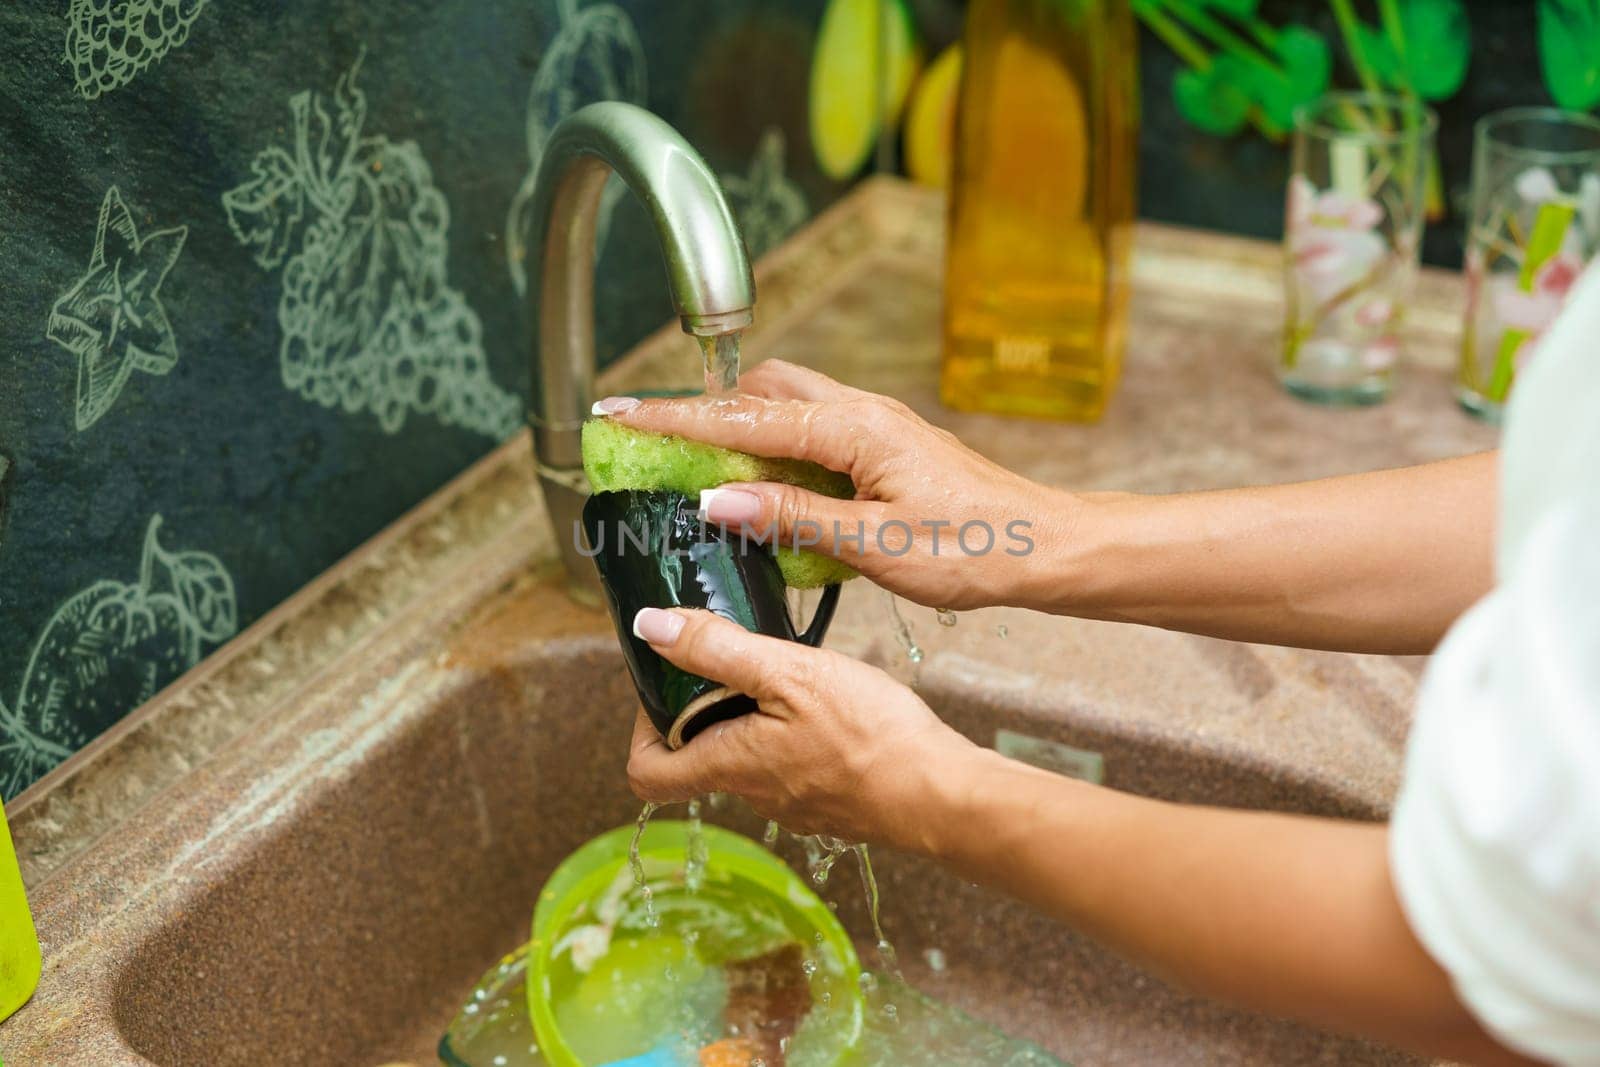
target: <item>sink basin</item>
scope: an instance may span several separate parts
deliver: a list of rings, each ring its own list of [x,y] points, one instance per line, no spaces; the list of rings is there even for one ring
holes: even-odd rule
[[[135,946],[117,971],[112,993],[117,1031],[132,1051],[160,1065],[430,1062],[435,1043],[481,973],[527,937],[531,907],[541,883],[562,858],[594,835],[634,818],[639,807],[626,788],[623,760],[636,703],[614,640],[598,616],[544,648],[517,638],[532,631],[552,588],[531,586],[511,594],[457,634],[433,684],[401,687],[360,721],[393,723],[344,773],[302,781],[290,809],[262,828],[214,882]],[[1016,903],[961,882],[928,863],[884,852],[878,856],[885,924],[914,982],[926,991],[1080,1064],[1376,1062],[1400,1061],[1292,1026],[1211,1007],[1179,994]],[[1359,799],[1315,783],[1286,784],[1267,767],[1177,749],[1140,732],[1086,727],[1071,716],[1030,714],[955,684],[933,682],[925,691],[940,714],[978,741],[992,742],[1001,728],[1099,753],[1110,785],[1165,798],[1333,814],[1372,814]],[[843,863],[825,889],[853,934],[870,932],[856,872]],[[759,838],[761,822],[730,804],[708,813],[711,819]],[[332,725],[301,742],[336,752],[359,742]],[[930,948],[942,951],[946,967],[935,974],[924,961]]]
[[[519,437],[496,451],[7,806],[46,959],[35,1000],[0,1027],[0,1056],[13,1065],[432,1064],[437,1040],[480,975],[527,938],[534,895],[555,864],[584,841],[637,815],[623,772],[635,698],[606,616],[566,595],[526,442]],[[1456,414],[1448,387],[1460,280],[1428,271],[1413,315],[1413,375],[1384,409],[1326,413],[1284,398],[1261,366],[1277,342],[1278,253],[1254,242],[1144,227],[1137,243],[1134,310],[1123,390],[1100,427],[1049,427],[941,411],[937,398],[940,200],[897,184],[871,181],[757,266],[759,323],[745,338],[746,358],[799,357],[855,385],[892,392],[999,461],[1051,484],[1157,492],[1306,477],[1445,456],[1492,445],[1494,432]],[[1001,609],[965,613],[949,628],[924,609],[903,609],[925,657],[907,655],[884,594],[859,581],[846,590],[828,644],[897,672],[959,730],[1062,771],[1102,770],[1107,785],[1172,800],[1381,819],[1396,789],[1420,660],[1307,653]],[[1015,903],[908,857],[877,855],[886,926],[914,985],[1078,1064],[1408,1063],[1394,1053],[1195,1001]],[[606,375],[608,389],[683,387],[698,373],[692,342],[671,331],[652,338]],[[847,863],[826,887],[854,935],[868,937],[862,892]],[[709,816],[756,837],[761,825],[730,803]]]

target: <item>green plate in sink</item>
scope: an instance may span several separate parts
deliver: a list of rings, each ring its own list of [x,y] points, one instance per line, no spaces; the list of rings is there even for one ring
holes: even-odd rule
[[[619,827],[588,842],[560,864],[541,892],[534,915],[527,984],[529,1008],[539,1049],[551,1067],[595,1067],[649,1053],[670,1042],[692,1064],[694,1050],[724,1037],[722,965],[757,957],[788,945],[800,945],[806,959],[812,1003],[790,1042],[791,1057],[808,1063],[850,1063],[861,1038],[864,1006],[859,984],[861,967],[850,938],[831,911],[787,864],[754,841],[713,825],[702,826],[705,862],[701,883],[693,891],[685,884],[689,823],[663,820],[648,824],[639,847],[649,898],[636,886],[628,855],[636,827]]]

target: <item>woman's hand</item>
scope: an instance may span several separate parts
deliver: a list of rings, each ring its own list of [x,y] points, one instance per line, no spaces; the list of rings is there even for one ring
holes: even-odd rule
[[[899,401],[847,387],[819,373],[772,359],[741,376],[739,396],[644,400],[613,396],[594,409],[632,427],[677,435],[762,456],[804,459],[849,475],[857,488],[857,499],[845,502],[779,483],[730,484],[702,494],[702,508],[710,520],[759,535],[775,529],[785,545],[800,544],[841,559],[878,584],[924,605],[955,610],[1035,600],[1022,590],[1035,549],[1062,544],[1076,514],[1076,499],[1067,493],[1042,487],[987,460],[945,431],[932,426]]]
[[[683,669],[725,683],[755,698],[760,711],[713,725],[680,750],[671,751],[641,710],[637,721],[628,770],[631,786],[642,799],[662,803],[680,802],[708,792],[731,792],[746,800],[759,814],[796,833],[825,835],[917,851],[927,850],[921,803],[931,788],[949,782],[957,767],[981,750],[943,724],[916,695],[881,671],[838,653],[751,633],[704,610],[646,608],[634,620],[634,630],[659,654]]]

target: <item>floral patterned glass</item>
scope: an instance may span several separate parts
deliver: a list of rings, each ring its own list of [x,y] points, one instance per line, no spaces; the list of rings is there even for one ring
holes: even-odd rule
[[[1279,377],[1291,394],[1331,405],[1376,403],[1388,397],[1399,352],[1398,330],[1416,275],[1423,222],[1425,182],[1437,118],[1427,107],[1412,99],[1378,94],[1331,93],[1297,111],[1285,224],[1287,316]]]
[[[1477,124],[1472,179],[1472,213],[1466,253],[1468,298],[1457,390],[1458,400],[1467,411],[1496,422],[1517,374],[1536,354],[1540,338],[1559,312],[1571,287],[1600,242],[1600,121],[1583,114],[1543,108],[1517,108],[1488,115]]]

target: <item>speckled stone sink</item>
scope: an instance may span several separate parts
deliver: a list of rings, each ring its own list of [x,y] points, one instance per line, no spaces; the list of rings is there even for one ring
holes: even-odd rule
[[[47,958],[41,992],[0,1030],[0,1054],[9,1065],[431,1064],[436,1041],[479,975],[525,938],[535,892],[556,863],[584,840],[637,814],[622,771],[635,701],[606,617],[565,595],[523,438],[509,442],[8,807]],[[1431,272],[1413,317],[1415,367],[1389,406],[1355,413],[1310,410],[1279,394],[1266,371],[1279,320],[1275,254],[1255,243],[1148,227],[1140,233],[1134,320],[1123,388],[1101,427],[1062,427],[949,414],[936,407],[939,200],[889,182],[872,182],[758,267],[759,327],[748,337],[748,358],[780,354],[901,397],[999,460],[1057,485],[1161,491],[1303,477],[1432,458],[1493,445],[1493,434],[1452,410],[1447,377],[1458,282]],[[955,726],[986,745],[1002,730],[1098,755],[1108,785],[1170,799],[1381,819],[1394,792],[1420,661],[1305,653],[999,609],[965,614],[948,629],[923,608],[905,610],[925,658],[913,665],[893,635],[884,594],[860,583],[849,588],[828,642],[898,672]],[[904,856],[878,855],[887,927],[914,983],[1078,1064],[1404,1063],[1391,1053],[1194,1001],[1018,905]],[[681,385],[695,376],[691,343],[663,332],[607,374],[614,387]],[[853,932],[867,934],[860,887],[842,866],[828,887]],[[750,833],[760,829],[730,806],[714,816]],[[948,962],[937,974],[924,961],[931,947]]]

